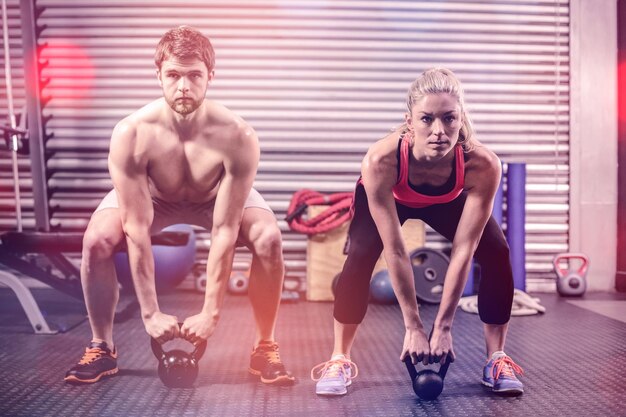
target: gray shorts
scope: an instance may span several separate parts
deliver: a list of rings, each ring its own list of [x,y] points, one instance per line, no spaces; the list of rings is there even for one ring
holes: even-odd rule
[[[152,197],[154,213],[154,217],[151,229],[151,233],[157,233],[166,227],[175,224],[188,224],[200,226],[210,231],[212,227],[213,213],[215,200],[200,203],[188,202],[169,202],[156,197]],[[244,209],[249,208],[260,208],[273,212],[259,192],[252,188],[244,204]],[[111,190],[103,199],[94,212],[109,208],[119,208],[117,197],[115,190]]]

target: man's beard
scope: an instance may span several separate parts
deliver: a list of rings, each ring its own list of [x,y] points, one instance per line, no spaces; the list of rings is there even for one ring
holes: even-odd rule
[[[193,112],[199,108],[202,103],[202,100],[194,100],[190,98],[184,100],[176,99],[172,101],[167,101],[172,110],[182,115],[187,115]]]

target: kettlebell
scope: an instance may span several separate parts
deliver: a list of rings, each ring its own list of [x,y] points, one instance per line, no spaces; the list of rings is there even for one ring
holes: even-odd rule
[[[198,374],[198,363],[205,351],[208,343],[204,341],[197,345],[192,354],[179,349],[175,349],[168,351],[164,351],[161,344],[155,339],[151,337],[151,347],[154,354],[158,361],[158,373],[159,377],[165,386],[173,388],[186,388],[191,387],[197,378]],[[182,328],[182,322],[178,325]]]
[[[586,280],[586,275],[589,265],[589,260],[587,256],[581,253],[562,253],[557,255],[556,255],[553,261],[554,268],[557,275],[557,291],[562,296],[582,296],[586,290],[587,285]],[[560,261],[567,260],[569,265],[569,259],[579,259],[583,262],[578,269],[561,268]]]
[[[406,356],[404,359],[405,364],[411,378],[413,390],[418,397],[424,400],[434,400],[440,395],[443,390],[444,384],[444,379],[450,364],[450,359],[446,357],[446,362],[440,366],[438,373],[431,369],[425,369],[418,372],[413,364],[412,364],[410,356]]]

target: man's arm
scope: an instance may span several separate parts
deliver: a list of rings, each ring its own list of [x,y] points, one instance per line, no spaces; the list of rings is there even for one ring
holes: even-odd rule
[[[148,164],[148,151],[137,137],[135,126],[127,122],[119,122],[112,135],[108,163],[110,173],[118,199],[120,216],[127,246],[131,273],[146,330],[150,336],[166,341],[177,335],[177,320],[168,315],[164,320],[160,312],[156,295],[154,271],[154,262],[151,246],[150,229],[154,214],[149,190],[147,170]]]
[[[205,300],[201,313],[186,320],[183,329],[183,334],[193,341],[208,338],[213,332],[219,316],[228,280],[231,274],[236,242],[243,216],[244,204],[251,190],[259,162],[260,152],[256,133],[249,127],[241,128],[226,152],[224,162],[224,173],[219,186],[214,207],[211,235],[211,245],[207,262],[207,280]]]

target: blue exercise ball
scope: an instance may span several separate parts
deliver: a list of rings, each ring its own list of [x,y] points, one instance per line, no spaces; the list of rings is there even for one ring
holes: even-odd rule
[[[370,284],[370,295],[373,302],[384,304],[393,304],[397,303],[397,299],[391,283],[388,270],[381,270],[372,277]]]
[[[187,276],[191,271],[195,262],[195,241],[196,243],[195,234],[192,227],[186,224],[178,224],[166,227],[163,231],[182,232],[189,233],[189,238],[187,244],[183,246],[173,246],[153,245],[152,250],[154,258],[155,270],[155,282],[157,292],[165,292],[174,288],[180,284]],[[125,290],[134,291],[127,251],[116,253],[114,260],[118,280]]]

